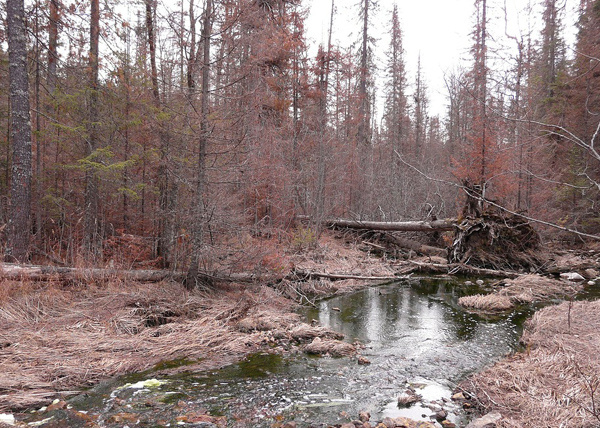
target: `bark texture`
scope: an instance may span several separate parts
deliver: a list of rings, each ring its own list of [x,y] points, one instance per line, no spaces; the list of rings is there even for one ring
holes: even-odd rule
[[[23,262],[28,259],[30,236],[30,226],[31,182],[32,174],[31,131],[27,61],[26,31],[24,19],[24,0],[8,0],[6,5],[7,11],[9,58],[11,121],[12,164],[11,179],[11,190],[8,229],[8,241],[5,255],[7,260],[12,260]]]

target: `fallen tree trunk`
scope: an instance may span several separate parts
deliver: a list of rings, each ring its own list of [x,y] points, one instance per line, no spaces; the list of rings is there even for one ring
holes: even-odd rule
[[[332,273],[308,271],[300,269],[296,269],[288,275],[288,279],[296,280],[300,279],[321,278],[336,280],[352,279],[370,281],[390,281],[404,279],[405,277],[395,275],[391,276],[368,276],[344,273],[337,273],[339,274]]]
[[[444,264],[434,263],[426,263],[414,261],[409,261],[409,263],[413,265],[421,271],[426,271],[432,273],[461,274],[468,274],[500,277],[511,278],[515,278],[521,275],[520,273],[512,271],[481,268],[476,267],[459,263]]]
[[[25,280],[32,281],[62,281],[69,280],[92,281],[107,281],[115,278],[141,282],[159,282],[165,280],[183,281],[186,276],[186,272],[177,272],[165,270],[128,270],[109,268],[82,268],[47,266],[22,265],[3,263],[0,266],[0,279],[21,281]],[[260,277],[254,274],[236,273],[225,274],[221,273],[202,273],[200,278],[209,282],[213,281],[240,282],[268,281],[274,279],[269,277]]]
[[[425,232],[440,231],[446,231],[453,230],[455,221],[450,219],[446,220],[420,221],[389,222],[367,221],[359,221],[343,219],[329,219],[324,222],[330,227],[340,227],[358,229],[396,231],[421,231]]]

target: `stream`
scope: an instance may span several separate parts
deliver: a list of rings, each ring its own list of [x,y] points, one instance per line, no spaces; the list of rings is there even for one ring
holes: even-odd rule
[[[123,377],[103,384],[69,401],[73,409],[91,414],[99,414],[98,424],[105,427],[144,426],[207,426],[186,423],[186,415],[206,412],[216,416],[227,416],[227,426],[244,427],[269,427],[279,421],[296,421],[299,427],[338,423],[355,419],[360,411],[370,411],[372,421],[401,416],[428,421],[435,408],[443,407],[450,412],[449,419],[461,426],[465,424],[467,417],[449,399],[456,384],[472,372],[479,370],[517,349],[523,322],[533,311],[529,308],[523,308],[501,317],[487,318],[465,312],[456,305],[459,297],[480,292],[480,288],[467,282],[440,278],[423,278],[371,288],[318,302],[315,307],[304,308],[302,312],[309,322],[316,320],[321,325],[343,333],[349,342],[359,341],[365,346],[359,353],[372,363],[360,366],[355,358],[335,358],[298,355],[290,357],[261,353],[217,371],[187,373],[146,381],[157,376],[149,372]],[[85,426],[68,417],[68,412],[55,412],[51,419],[37,426]],[[423,402],[409,407],[399,407],[397,399],[409,387],[423,397]]]

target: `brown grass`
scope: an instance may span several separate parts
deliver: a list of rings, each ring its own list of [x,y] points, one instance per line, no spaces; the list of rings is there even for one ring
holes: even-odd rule
[[[514,279],[508,279],[504,281],[505,286],[488,295],[477,295],[461,297],[458,302],[458,304],[470,310],[482,312],[499,312],[508,310],[519,304],[529,304],[538,301],[546,301],[551,299],[568,297],[573,296],[582,289],[583,285],[573,283],[569,283],[538,275],[531,274],[529,275],[522,275]]]
[[[489,294],[487,295],[477,294],[475,295],[461,297],[458,302],[461,306],[475,311],[490,312],[497,312],[509,310],[515,306],[509,297],[497,294]]]
[[[583,428],[600,426],[600,318],[600,301],[592,302],[566,302],[556,306],[548,307],[536,313],[528,324],[522,340],[526,343],[527,350],[500,362],[464,382],[461,387],[473,393],[485,411],[498,410],[504,417],[500,426],[506,428],[527,428],[546,427]]]
[[[290,303],[266,287],[257,288],[253,293],[245,291],[222,291],[213,295],[197,292],[188,293],[180,284],[166,283],[146,285],[113,283],[106,286],[74,287],[62,287],[55,285],[1,283],[0,323],[0,412],[35,405],[61,394],[69,394],[83,386],[95,384],[102,379],[125,373],[148,369],[161,361],[186,357],[193,360],[204,359],[207,365],[219,365],[257,349],[261,332],[245,334],[235,328],[235,322],[248,315],[253,316],[268,306],[270,313],[277,315],[279,320],[285,319]]]

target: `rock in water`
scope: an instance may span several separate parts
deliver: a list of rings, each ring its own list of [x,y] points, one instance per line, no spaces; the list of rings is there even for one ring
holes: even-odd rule
[[[371,364],[370,359],[369,361],[366,357],[360,356],[358,358],[358,364],[361,365],[367,365]]]
[[[359,419],[361,422],[365,422],[369,421],[371,416],[369,412],[367,411],[361,411],[359,414]]]
[[[442,410],[437,411],[434,416],[435,416],[435,419],[441,422],[442,421],[446,419],[448,415],[447,411],[444,410],[444,409],[440,409]]]
[[[409,390],[407,390],[407,391],[399,396],[397,400],[398,400],[398,406],[401,407],[408,407],[415,403],[419,402],[420,401],[422,397]]]
[[[576,281],[576,282],[580,281],[584,281],[585,279],[583,276],[578,273],[574,272],[571,272],[567,273],[561,273],[560,276],[563,279],[565,279],[569,281]]]

